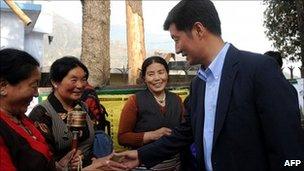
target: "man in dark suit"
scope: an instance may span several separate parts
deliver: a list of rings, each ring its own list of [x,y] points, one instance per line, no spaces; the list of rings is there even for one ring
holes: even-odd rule
[[[181,53],[191,65],[202,64],[197,76],[192,80],[189,99],[188,117],[182,126],[174,129],[172,135],[164,137],[135,151],[131,151],[120,154],[125,156],[125,165],[132,167],[136,166],[140,163],[150,167],[176,153],[183,147],[191,145],[195,161],[196,170],[219,171],[256,171],[303,170],[304,154],[303,131],[300,125],[300,115],[297,98],[291,89],[289,84],[279,70],[276,62],[269,57],[249,52],[239,50],[229,43],[224,42],[221,37],[220,21],[216,9],[210,0],[191,1],[181,0],[170,12],[164,24],[164,29],[169,31],[175,43],[176,53]]]

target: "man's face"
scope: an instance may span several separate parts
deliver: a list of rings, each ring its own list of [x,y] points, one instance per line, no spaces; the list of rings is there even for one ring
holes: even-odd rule
[[[183,31],[179,31],[176,27],[174,23],[170,25],[169,30],[171,37],[174,40],[175,44],[175,49],[177,54],[181,53],[183,55],[181,56],[186,56],[186,60],[188,61],[190,65],[194,65],[199,64],[201,63],[200,59],[199,46],[198,48],[199,42],[198,38],[196,34],[193,34],[194,31],[192,30],[187,32]]]

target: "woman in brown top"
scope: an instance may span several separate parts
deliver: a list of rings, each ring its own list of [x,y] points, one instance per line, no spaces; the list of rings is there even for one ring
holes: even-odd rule
[[[171,134],[172,128],[178,126],[182,120],[183,111],[184,111],[181,98],[175,94],[165,90],[165,88],[168,82],[169,69],[165,60],[158,56],[152,56],[145,60],[142,66],[142,71],[141,75],[147,87],[146,89],[135,94],[129,97],[121,113],[118,135],[118,141],[120,145],[126,146],[135,149],[158,139],[163,136],[167,136]]]

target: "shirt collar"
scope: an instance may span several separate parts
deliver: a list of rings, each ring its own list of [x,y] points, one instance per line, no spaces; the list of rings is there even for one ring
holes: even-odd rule
[[[48,98],[49,102],[50,102],[57,113],[66,113],[69,112],[65,110],[62,104],[59,100],[55,95],[53,91],[51,94],[49,94]],[[73,105],[74,106],[76,106],[78,104],[77,100]]]
[[[211,63],[208,67],[209,68],[204,69],[203,67],[200,67],[197,74],[199,78],[203,80],[203,81],[207,81],[208,76],[209,77],[212,77],[216,79],[219,79],[221,75],[222,69],[224,62],[226,54],[230,45],[229,43],[225,43],[225,45],[223,47]]]

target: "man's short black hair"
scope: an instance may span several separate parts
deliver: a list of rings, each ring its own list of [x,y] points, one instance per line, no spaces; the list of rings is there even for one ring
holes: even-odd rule
[[[165,21],[163,26],[165,30],[169,30],[170,25],[174,23],[177,29],[183,31],[190,31],[192,28],[195,22],[199,22],[203,24],[210,32],[218,36],[221,36],[221,25],[219,17],[215,7],[213,3],[209,0],[182,0],[170,11]]]
[[[276,60],[280,67],[281,69],[283,64],[281,53],[277,51],[268,51],[263,54],[271,57]]]

